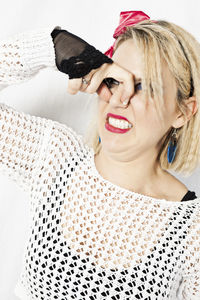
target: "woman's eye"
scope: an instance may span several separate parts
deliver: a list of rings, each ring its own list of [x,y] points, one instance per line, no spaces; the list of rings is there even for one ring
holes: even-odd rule
[[[141,82],[136,84],[135,85],[135,90],[142,90],[142,83]]]

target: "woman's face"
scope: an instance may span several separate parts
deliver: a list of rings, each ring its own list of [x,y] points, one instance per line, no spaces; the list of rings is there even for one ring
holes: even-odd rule
[[[130,39],[124,42],[118,47],[113,56],[113,60],[118,64],[133,74],[135,79],[135,92],[129,102],[128,106],[124,106],[118,95],[117,90],[119,86],[114,86],[109,90],[112,92],[112,96],[108,97],[104,97],[103,89],[99,94],[98,107],[98,127],[102,145],[102,150],[108,154],[120,155],[120,161],[129,161],[144,153],[151,158],[157,155],[161,145],[160,142],[163,137],[169,130],[172,126],[176,127],[175,121],[178,115],[178,112],[176,104],[176,84],[166,64],[163,63],[162,73],[164,98],[164,127],[161,126],[161,122],[158,116],[154,102],[151,98],[145,102],[142,98],[142,85],[136,80],[142,77],[142,52],[134,44],[133,40]],[[125,133],[118,133],[109,131],[105,126],[108,112],[109,113],[122,116],[128,119],[131,124],[133,125],[132,128]]]

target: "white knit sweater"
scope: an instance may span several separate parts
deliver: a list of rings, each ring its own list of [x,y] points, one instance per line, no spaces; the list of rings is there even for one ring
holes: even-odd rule
[[[156,199],[124,189],[104,179],[98,172],[95,166],[93,149],[84,144],[82,136],[76,134],[71,128],[57,122],[19,112],[4,104],[0,104],[0,170],[19,184],[22,189],[28,193],[31,204],[31,217],[29,237],[27,241],[21,274],[14,293],[24,300],[60,300],[127,299],[160,300],[169,299],[200,300],[200,199],[183,202],[171,202],[164,199]],[[49,67],[55,68],[55,57],[53,44],[50,34],[52,28],[23,33],[0,43],[0,82],[2,87],[30,79],[42,68]]]

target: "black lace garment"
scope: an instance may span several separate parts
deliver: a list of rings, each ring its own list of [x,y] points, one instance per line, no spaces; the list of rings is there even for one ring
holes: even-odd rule
[[[67,31],[56,28],[51,34],[54,43],[56,58],[56,63],[58,70],[64,73],[69,75],[69,79],[80,78],[88,74],[92,70],[98,68],[105,63],[111,63],[114,61],[89,44],[79,37]]]

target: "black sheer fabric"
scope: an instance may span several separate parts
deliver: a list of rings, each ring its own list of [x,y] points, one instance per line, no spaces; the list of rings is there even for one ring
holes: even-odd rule
[[[181,202],[185,201],[192,200],[196,199],[197,197],[195,193],[196,192],[190,191],[188,191],[182,199]]]
[[[55,50],[56,59],[56,63],[58,70],[69,75],[69,79],[80,78],[88,74],[92,69],[96,69],[105,63],[112,63],[113,61],[108,57],[83,40],[77,36],[65,30],[59,29],[57,27],[52,31],[51,35],[53,39]]]

